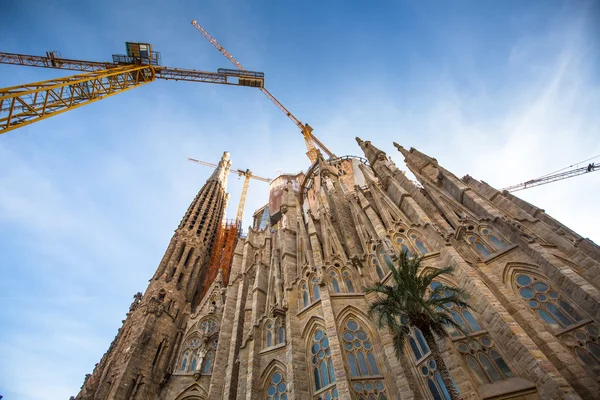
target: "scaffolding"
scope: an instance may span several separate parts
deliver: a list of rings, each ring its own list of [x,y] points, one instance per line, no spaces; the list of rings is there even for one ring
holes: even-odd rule
[[[215,243],[212,249],[210,259],[201,292],[201,300],[204,296],[217,276],[220,269],[222,273],[223,284],[225,287],[228,283],[233,256],[240,230],[238,223],[234,220],[226,220],[218,229]]]

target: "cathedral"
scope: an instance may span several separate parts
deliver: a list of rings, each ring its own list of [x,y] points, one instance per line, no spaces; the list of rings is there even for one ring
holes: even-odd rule
[[[320,156],[305,173],[281,175],[271,182],[268,203],[254,214],[252,227],[229,240],[230,249],[221,240],[227,196],[227,179],[231,163],[226,152],[182,218],[145,292],[136,294],[121,328],[92,373],[87,375],[76,400],[218,400],[222,399],[311,400],[451,399],[421,332],[413,328],[402,353],[397,357],[389,330],[379,327],[367,311],[376,294],[364,294],[363,287],[390,280],[389,268],[403,250],[411,257],[421,257],[425,270],[453,266],[452,284],[467,291],[470,308],[452,308],[452,317],[463,329],[437,341],[458,392],[465,399],[600,399],[600,248],[546,214],[544,210],[467,175],[460,179],[423,152],[394,144],[417,181],[410,180],[388,155],[369,142],[356,138],[363,156],[348,156],[327,160]]]

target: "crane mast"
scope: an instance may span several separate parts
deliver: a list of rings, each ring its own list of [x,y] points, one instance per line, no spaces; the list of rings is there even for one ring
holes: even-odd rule
[[[326,153],[328,157],[332,158],[336,157],[323,143],[316,138],[312,132],[313,128],[309,124],[304,124],[297,118],[264,87],[259,88],[273,103],[291,119],[302,132],[307,150],[307,154],[312,163],[317,159],[317,153],[318,151],[315,146],[315,143]],[[192,20],[192,25],[211,43],[237,68],[244,71],[246,69],[204,29],[196,20]]]

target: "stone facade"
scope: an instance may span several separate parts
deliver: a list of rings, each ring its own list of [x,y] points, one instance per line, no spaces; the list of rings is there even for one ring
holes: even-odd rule
[[[445,399],[446,394],[421,333],[414,330],[403,354],[397,358],[389,331],[379,328],[367,313],[370,297],[361,291],[364,286],[389,279],[388,266],[404,248],[414,255],[422,255],[425,268],[454,267],[454,283],[469,293],[471,310],[454,309],[455,318],[470,334],[468,338],[454,331],[449,339],[439,339],[439,346],[457,387],[465,399],[591,399],[600,398],[600,290],[600,248],[552,218],[541,209],[468,176],[459,179],[424,153],[396,145],[418,182],[410,181],[383,151],[356,138],[366,158],[346,157],[327,162],[321,156],[302,177],[301,185],[287,183],[277,210],[260,209],[253,227],[237,242],[227,286],[219,274],[202,300],[196,293],[203,280],[208,254],[223,213],[228,160],[226,156],[191,205],[144,295],[138,294],[113,344],[84,384],[76,399],[195,399]]]

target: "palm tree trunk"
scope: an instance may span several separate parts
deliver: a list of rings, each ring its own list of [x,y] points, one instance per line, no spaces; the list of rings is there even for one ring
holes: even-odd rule
[[[418,327],[422,332],[425,339],[430,349],[432,356],[435,361],[437,365],[437,369],[441,376],[444,384],[452,400],[462,400],[462,396],[460,395],[455,387],[454,383],[446,365],[441,354],[438,346],[434,336],[431,330],[428,326],[423,327]]]

